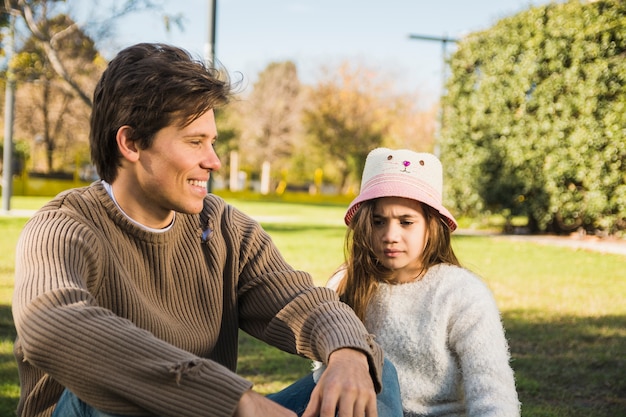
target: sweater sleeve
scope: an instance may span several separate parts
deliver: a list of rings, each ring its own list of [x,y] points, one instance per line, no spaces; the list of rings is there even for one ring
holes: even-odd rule
[[[457,354],[463,377],[463,387],[468,416],[477,417],[519,417],[520,407],[515,386],[513,371],[509,364],[510,358],[508,347],[496,302],[491,292],[482,281],[468,272],[468,276],[462,276],[457,284],[464,289],[455,293],[460,296],[454,302],[457,307],[451,317],[449,338],[450,348]]]
[[[380,392],[383,355],[382,350],[374,341],[372,337],[350,307],[340,301],[335,291],[314,285],[309,274],[302,271],[294,270],[283,258],[267,233],[255,222],[242,213],[235,210],[233,214],[234,223],[243,229],[241,253],[241,269],[238,290],[239,310],[241,317],[241,328],[256,337],[283,350],[326,363],[330,354],[339,348],[351,348],[359,350],[367,355],[375,388]]]
[[[18,242],[16,261],[16,278],[13,302],[13,314],[19,337],[18,356],[27,364],[45,373],[46,384],[60,384],[68,388],[80,398],[97,408],[113,414],[141,415],[147,411],[160,416],[224,416],[232,414],[243,392],[252,385],[216,362],[198,357],[174,346],[137,327],[131,322],[98,305],[88,286],[108,273],[100,257],[107,256],[101,245],[102,236],[92,229],[66,215],[51,211],[38,214],[26,225]],[[49,415],[53,410],[37,410],[38,405],[29,403],[43,400],[27,400],[22,415]],[[20,375],[26,380],[29,375]]]

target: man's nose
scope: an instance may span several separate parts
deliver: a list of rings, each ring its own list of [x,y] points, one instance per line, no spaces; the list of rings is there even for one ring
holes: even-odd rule
[[[221,167],[221,162],[215,150],[214,146],[211,145],[205,155],[201,163],[202,167],[207,169],[210,171],[218,171]]]

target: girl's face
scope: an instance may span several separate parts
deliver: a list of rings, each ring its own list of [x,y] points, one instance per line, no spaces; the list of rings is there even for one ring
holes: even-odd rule
[[[422,254],[428,238],[426,219],[421,205],[418,201],[397,197],[385,197],[377,200],[374,207],[373,218],[373,245],[376,257],[384,266],[393,271],[390,279],[396,283],[403,283],[412,281],[420,276],[423,272]]]

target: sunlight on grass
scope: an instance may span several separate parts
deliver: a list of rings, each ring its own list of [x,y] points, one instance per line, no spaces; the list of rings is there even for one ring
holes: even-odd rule
[[[624,256],[546,246],[528,242],[509,241],[504,238],[458,236],[452,240],[462,263],[482,277],[494,292],[501,310],[527,309],[540,310],[549,315],[567,315],[598,316],[610,314],[626,314],[626,305],[624,298],[626,291],[626,260]]]
[[[311,361],[307,359],[283,352],[258,341],[243,332],[240,332],[239,354],[238,367],[237,372],[242,376],[254,383],[254,389],[263,394],[273,393],[279,391],[308,373],[311,368]]]
[[[19,399],[19,386],[10,383],[10,381],[3,381],[0,385],[0,398],[2,401],[11,400],[12,403],[16,403]],[[1,414],[6,416],[15,414],[11,409],[11,414]]]
[[[10,209],[29,210],[35,210],[41,207],[51,199],[51,197],[34,197],[16,196],[12,196],[10,202]]]

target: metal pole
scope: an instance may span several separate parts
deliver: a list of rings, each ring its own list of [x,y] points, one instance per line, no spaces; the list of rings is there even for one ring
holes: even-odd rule
[[[409,37],[411,39],[431,41],[441,42],[442,46],[442,59],[443,63],[441,72],[442,76],[442,95],[445,90],[446,78],[446,64],[447,46],[448,42],[458,42],[458,40],[453,38],[424,35],[411,34]],[[440,150],[439,137],[444,125],[444,110],[440,100],[438,124],[436,131],[434,147],[433,153],[439,158],[440,156]]]
[[[215,49],[216,27],[216,22],[217,0],[209,0],[208,9],[209,12],[208,17],[209,26],[208,31],[208,41],[206,45],[205,52],[205,61],[207,66],[211,67],[215,67]],[[207,192],[210,193],[213,191],[213,175],[210,175],[209,179],[207,183]]]
[[[205,58],[207,65],[212,66],[215,64],[215,49],[216,27],[216,18],[217,0],[209,0],[209,9],[208,20],[209,24],[208,33],[208,40],[205,53]]]
[[[13,174],[12,170],[13,144],[14,101],[15,89],[15,79],[11,63],[14,51],[15,25],[15,16],[10,14],[9,34],[6,49],[7,64],[6,78],[4,132],[4,144],[3,167],[2,190],[2,211],[8,213],[10,210],[10,202],[12,194],[12,184]]]

